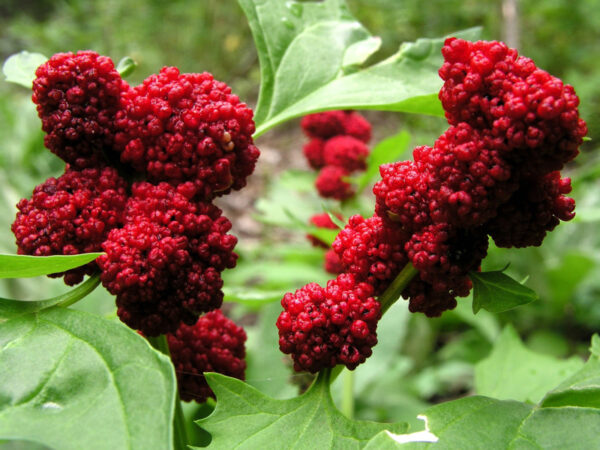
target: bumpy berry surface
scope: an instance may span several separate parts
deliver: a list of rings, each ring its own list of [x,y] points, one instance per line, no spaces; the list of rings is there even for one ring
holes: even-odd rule
[[[494,240],[498,247],[517,247],[540,246],[547,232],[551,231],[559,224],[560,220],[565,221],[571,220],[575,215],[574,211],[575,205],[574,199],[564,196],[571,191],[570,178],[561,178],[559,172],[553,172],[543,177],[523,180],[520,187],[513,195],[510,200],[501,206],[497,217],[485,225],[486,230]]]
[[[425,168],[410,161],[380,165],[381,180],[376,183],[373,189],[376,199],[375,213],[389,224],[397,226],[409,234],[431,223],[429,212],[429,198],[430,186],[433,182],[431,173]],[[414,151],[432,151],[431,147],[421,147]]]
[[[578,109],[579,100],[572,86],[563,84],[561,80],[536,67],[532,60],[518,55],[516,51],[499,42],[478,41],[473,43],[455,38],[448,38],[442,50],[445,61],[439,72],[444,84],[439,96],[449,121],[453,126],[464,121],[476,128],[489,129],[494,135],[503,138],[512,150],[511,159],[516,164],[523,164],[523,170],[528,173],[541,174],[561,169],[564,164],[576,156],[583,137],[587,131],[585,122],[579,118]]]
[[[350,111],[334,110],[313,114],[303,117],[301,124],[302,129],[308,137],[326,140],[335,136],[344,135],[349,135],[367,143],[371,137],[371,125],[365,118],[355,111]]]
[[[123,213],[127,198],[126,183],[113,168],[75,170],[68,167],[66,171],[59,179],[51,178],[35,188],[31,200],[23,199],[17,204],[18,212],[16,218],[11,228],[16,238],[18,253],[37,256],[68,255],[102,251],[101,245],[111,230],[123,224]],[[64,276],[65,283],[69,285],[79,283],[85,274],[90,274],[97,270],[97,263],[91,263],[53,276]]]
[[[125,227],[111,231],[102,247],[106,253],[98,259],[103,285],[117,297],[118,315],[124,323],[150,337],[174,331],[181,321],[189,325],[193,324],[200,313],[219,308],[223,300],[221,271],[235,266],[237,255],[232,251],[238,239],[226,233],[231,229],[231,224],[215,205],[189,200],[194,190],[184,183],[176,189],[166,183],[155,185],[145,182],[133,184],[132,196],[127,203]]]
[[[468,295],[472,285],[468,275],[469,271],[478,270],[482,260],[487,255],[488,241],[486,232],[481,228],[472,229],[462,228],[454,228],[447,224],[437,224],[426,227],[412,236],[405,246],[406,253],[410,261],[419,272],[419,279],[427,284],[420,284],[425,291],[446,299]],[[426,302],[419,310],[417,306],[419,302],[413,300],[414,290],[409,290],[413,305],[411,310],[424,312],[429,316],[436,316],[441,314],[445,308],[440,310],[433,305]]]
[[[239,379],[244,380],[246,367],[245,356],[245,348],[246,334],[242,327],[238,326],[231,320],[224,316],[220,310],[216,310],[203,315],[193,326],[182,324],[175,333],[167,335],[168,344],[178,383],[181,400],[203,403],[210,397],[215,398],[214,394],[208,385],[204,376],[204,372],[215,372]]]
[[[254,170],[259,151],[253,144],[252,135],[255,130],[252,111],[234,95],[226,84],[215,80],[211,74],[180,74],[176,67],[164,67],[158,75],[152,75],[141,84],[125,93],[122,98],[122,111],[118,114],[116,123],[120,131],[116,138],[117,145],[121,152],[121,160],[147,175],[149,181],[178,183],[193,181],[199,197],[208,200],[245,186],[247,178]]]
[[[321,228],[331,229],[334,230],[339,228],[331,219],[328,213],[324,211],[324,213],[317,214],[312,216],[309,221],[309,224]],[[307,233],[307,237],[313,246],[318,247],[327,248],[331,247],[327,243],[314,236]],[[336,214],[338,219],[342,220],[342,216],[340,214]]]
[[[319,193],[319,195],[325,198],[331,198],[339,200],[344,200],[351,197],[356,193],[352,185],[343,179],[351,175],[345,169],[337,166],[325,166],[320,171],[315,182],[315,186]]]
[[[334,137],[326,141],[323,149],[324,161],[326,165],[336,166],[344,168],[348,172],[360,171],[366,169],[366,159],[369,154],[369,150],[365,143],[349,135],[343,135]]]
[[[295,370],[300,371],[305,370],[314,373],[324,368],[330,368],[342,363],[351,370],[371,355],[373,346],[377,343],[376,331],[377,323],[381,315],[379,303],[372,297],[373,289],[368,283],[357,283],[353,275],[343,274],[328,282],[327,287],[323,288],[315,283],[311,283],[296,291],[285,295],[281,302],[284,310],[276,321],[279,332],[279,343],[281,351],[292,356]]]
[[[33,83],[33,100],[37,107],[38,114],[42,121],[42,129],[46,132],[45,145],[54,153],[75,168],[95,167],[102,162],[109,162],[119,157],[113,151],[115,132],[114,116],[120,108],[120,98],[129,88],[117,72],[111,59],[90,51],[81,51],[76,54],[70,53],[58,53],[36,70],[36,77]]]
[[[498,207],[507,200],[517,187],[517,178],[512,176],[511,166],[503,159],[508,150],[502,139],[493,137],[487,132],[474,129],[464,122],[455,127],[451,127],[435,141],[434,148],[420,147],[414,151],[415,163],[428,170],[429,202],[429,214],[433,223],[449,223],[464,227],[479,226],[497,214]]]
[[[366,282],[373,286],[375,295],[381,295],[408,261],[403,247],[406,237],[400,232],[387,226],[381,217],[376,216],[366,219],[359,215],[350,217],[348,224],[337,236],[332,246],[339,258],[344,273],[352,273],[357,280]]]

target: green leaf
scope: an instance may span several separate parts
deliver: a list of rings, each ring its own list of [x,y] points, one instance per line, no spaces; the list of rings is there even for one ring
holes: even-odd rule
[[[91,292],[99,285],[100,281],[99,274],[89,278],[82,284],[66,293],[49,299],[33,301],[26,301],[0,298],[0,319],[7,319],[37,312],[50,307],[60,304],[67,306],[72,304],[86,296]]]
[[[472,448],[475,443],[477,448],[494,449],[564,448],[573,449],[600,448],[600,358],[595,352],[599,343],[597,335],[592,340],[592,354],[585,365],[545,395],[541,402],[535,405],[509,400],[503,400],[481,396],[469,397],[437,405],[427,410],[423,415],[427,418],[428,428],[439,440],[435,445],[436,449]],[[541,382],[546,386],[545,377],[553,377],[552,367],[544,366],[536,379],[523,379],[519,382],[533,384]],[[522,356],[510,361],[512,370],[518,371],[523,361]],[[429,448],[430,444],[407,444],[403,448]],[[509,376],[504,379],[503,383],[508,386],[519,381]],[[499,369],[506,375],[507,370]]]
[[[362,449],[372,437],[386,429],[396,433],[406,432],[407,425],[402,423],[385,424],[363,421],[353,421],[344,417],[334,406],[329,391],[329,371],[323,371],[308,391],[302,396],[286,400],[276,400],[265,395],[239,380],[212,373],[205,375],[217,398],[217,407],[210,417],[197,422],[212,435],[212,445],[218,448],[255,449],[261,448],[296,449],[330,448],[335,449]]]
[[[11,82],[25,87],[31,90],[33,81],[35,78],[35,70],[49,59],[45,56],[38,53],[31,53],[23,50],[22,52],[12,55],[6,60],[2,68],[4,74],[7,82]]]
[[[116,70],[118,71],[122,78],[124,78],[130,75],[134,72],[138,64],[130,57],[128,56],[121,59],[117,65]]]
[[[42,256],[14,255],[0,254],[0,278],[21,278],[52,274],[61,272],[84,265],[96,259],[101,253],[84,253],[86,254],[68,255]]]
[[[497,313],[506,311],[531,302],[538,299],[537,294],[531,289],[518,282],[501,271],[479,272],[472,271],[469,275],[473,283],[473,313],[475,314],[482,308],[493,313]]]
[[[405,131],[401,131],[396,135],[386,138],[374,147],[369,156],[367,163],[367,170],[357,179],[358,189],[360,193],[374,178],[378,177],[380,165],[397,161],[408,149],[411,137],[409,133]]]
[[[27,440],[42,443],[52,448],[71,449],[172,448],[172,426],[176,388],[173,368],[167,357],[153,350],[143,338],[124,325],[86,313],[64,308],[51,308],[38,313],[6,321],[0,329],[0,439]]]
[[[395,55],[377,64],[348,74],[377,50],[379,43],[350,13],[344,0],[329,0],[303,3],[277,0],[238,0],[248,20],[257,48],[261,70],[261,86],[255,117],[257,128],[255,136],[259,136],[281,122],[310,113],[330,109],[377,109],[438,115],[444,116],[437,94],[442,84],[437,72],[442,63],[440,49],[444,39],[422,39],[414,43],[404,44]],[[478,28],[454,35],[472,39],[479,35]]]
[[[536,353],[526,348],[522,343],[513,327],[507,326],[501,334],[489,356],[477,364],[475,368],[475,390],[479,394],[503,400],[514,400],[533,403],[539,402],[547,391],[563,380],[576,372],[584,365],[578,357],[562,360],[549,356]]]

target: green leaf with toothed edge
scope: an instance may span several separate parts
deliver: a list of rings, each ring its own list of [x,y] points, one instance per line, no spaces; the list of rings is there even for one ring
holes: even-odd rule
[[[102,252],[96,253],[88,253],[73,255],[40,256],[18,255],[10,255],[4,254],[0,255],[0,278],[22,278],[39,276],[62,272],[84,265],[96,259]]]
[[[71,309],[55,307],[4,322],[0,327],[0,434],[0,440],[24,440],[37,442],[58,449],[105,449],[172,448],[172,425],[175,405],[176,383],[173,367],[168,357],[154,350],[145,339],[123,324]]]
[[[212,435],[211,445],[218,448],[256,449],[261,448],[274,448],[275,442],[278,449],[313,449],[317,448],[348,449],[363,449],[370,439],[383,430],[390,430],[395,433],[404,433],[407,429],[407,425],[403,423],[389,424],[349,420],[334,407],[329,390],[329,374],[323,371],[305,394],[295,398],[284,400],[277,400],[267,396],[239,380],[213,373],[206,374],[207,381],[217,396],[217,406],[214,412],[208,417],[197,423]]]
[[[401,448],[414,449],[432,448],[439,449],[472,448],[493,449],[536,449],[556,448],[581,449],[600,448],[600,339],[597,335],[592,338],[591,355],[586,364],[544,395],[536,405],[513,400],[504,400],[478,395],[444,403],[431,407],[422,414],[427,420],[427,428],[438,440],[435,444],[414,443],[404,444]],[[515,381],[509,378],[498,380],[508,386]],[[523,361],[515,361],[512,366],[513,371]],[[381,448],[393,448],[390,444]]]
[[[5,76],[7,82],[18,84],[29,89],[32,89],[32,83],[35,78],[35,70],[49,59],[45,56],[38,53],[31,53],[23,50],[22,52],[12,55],[7,59],[3,65],[2,70]]]
[[[333,109],[372,109],[407,112],[443,116],[443,111],[437,96],[442,83],[437,71],[442,64],[441,47],[444,39],[420,39],[414,43],[405,43],[395,55],[374,65],[359,69],[378,48],[379,43],[351,14],[344,0],[325,0],[321,2],[303,2],[275,0],[238,0],[249,22],[258,53],[261,73],[261,86],[255,114],[256,136],[287,120],[315,112]],[[476,39],[481,32],[478,28],[452,34],[467,39]]]

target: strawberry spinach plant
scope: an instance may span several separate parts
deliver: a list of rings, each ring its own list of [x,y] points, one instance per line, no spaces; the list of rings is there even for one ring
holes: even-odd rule
[[[575,216],[570,181],[559,172],[575,157],[587,131],[574,89],[500,42],[478,41],[478,28],[404,44],[397,53],[377,63],[370,62],[381,43],[352,16],[343,0],[316,2],[238,0],[252,31],[260,63],[261,85],[255,112],[209,73],[183,74],[169,66],[132,87],[124,79],[136,66],[129,58],[118,64],[90,50],[45,56],[23,52],[6,60],[5,79],[31,89],[44,134],[44,145],[66,164],[63,174],[37,186],[30,198],[20,200],[12,227],[19,255],[0,255],[0,277],[13,279],[48,275],[75,287],[60,296],[34,300],[0,299],[0,440],[27,441],[54,448],[424,448],[589,448],[597,445],[600,422],[600,341],[594,335],[588,360],[563,359],[531,351],[510,324],[501,331],[495,315],[537,300],[537,293],[502,270],[481,271],[491,237],[497,248],[539,247],[549,231]],[[256,204],[261,221],[309,234],[315,248],[266,241],[258,248],[239,246],[230,222],[218,205],[219,199],[244,189],[259,159],[260,136],[299,116],[310,141],[304,149],[311,165],[322,174],[287,171]],[[399,161],[410,145],[407,130],[382,141],[369,152],[370,124],[351,110],[381,110],[446,117],[448,128],[431,146],[415,147],[411,160]],[[399,342],[410,353],[410,342],[430,340],[430,323],[440,316],[470,324],[475,331],[458,346],[445,346],[442,353],[463,352],[475,370],[455,364],[433,373],[415,353],[412,364],[423,365],[419,379],[398,351]],[[471,376],[471,388],[452,399],[431,405],[408,393],[411,389],[431,398],[431,379],[436,387]],[[116,301],[116,314],[110,318],[71,308],[101,284],[108,292],[101,300]],[[320,204],[326,211],[318,216],[302,194],[316,189],[343,202]],[[354,417],[362,402],[385,417]],[[372,182],[374,198],[359,195]],[[251,323],[246,331],[227,315]],[[321,269],[326,248],[328,273]],[[369,404],[369,398],[382,398],[381,405]],[[409,313],[423,313],[417,321]]]

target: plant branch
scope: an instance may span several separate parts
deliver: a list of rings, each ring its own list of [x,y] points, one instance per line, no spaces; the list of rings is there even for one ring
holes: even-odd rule
[[[419,271],[409,262],[402,270],[381,296],[378,299],[381,305],[382,315],[400,298],[401,294],[414,277]]]

